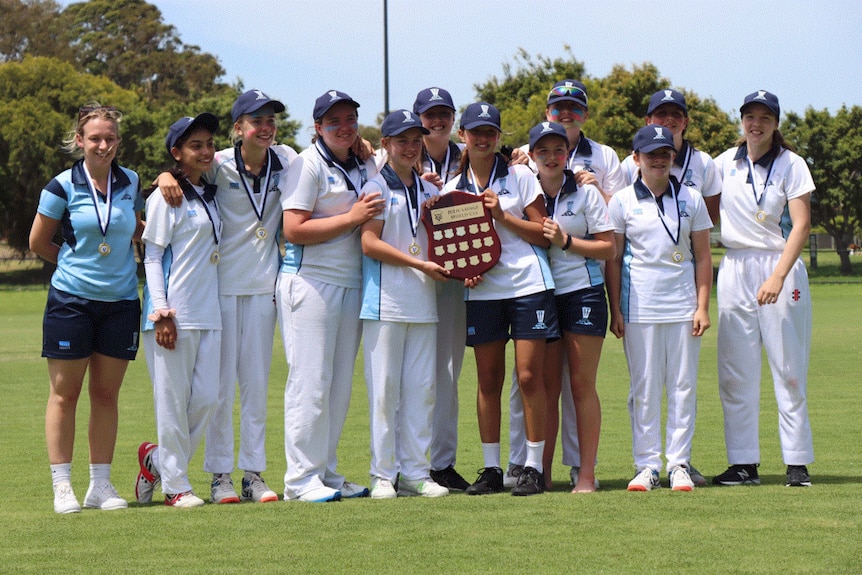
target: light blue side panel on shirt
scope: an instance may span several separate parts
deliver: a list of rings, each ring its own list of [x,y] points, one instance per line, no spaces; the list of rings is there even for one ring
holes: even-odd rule
[[[303,253],[303,245],[296,245],[289,242],[285,241],[285,254],[280,267],[280,272],[285,273],[294,274],[298,273],[302,263]]]
[[[380,319],[381,277],[381,262],[373,258],[363,255],[362,273],[363,277],[363,286],[362,305],[360,313],[360,319],[376,320]]]
[[[629,321],[629,313],[631,274],[631,267],[632,255],[630,242],[626,239],[622,261],[621,280],[620,306],[623,314],[624,323]]]

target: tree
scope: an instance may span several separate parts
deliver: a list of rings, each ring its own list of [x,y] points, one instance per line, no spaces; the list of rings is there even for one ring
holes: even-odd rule
[[[60,11],[59,5],[54,0],[0,0],[0,36],[0,63],[12,61],[21,61],[25,54],[33,56],[50,56],[62,58],[67,44],[63,38],[62,28],[56,25],[56,20]],[[69,56],[66,50],[65,57]]]
[[[51,58],[26,58],[23,62],[0,65],[0,115],[5,119],[0,124],[0,189],[0,232],[14,250],[27,250],[30,225],[35,214],[41,190],[55,174],[69,167],[71,160],[60,149],[62,140],[73,125],[79,106],[90,100],[96,99],[116,105],[120,110],[143,110],[135,93],[120,89],[105,78],[77,73],[71,65]],[[135,154],[136,142],[135,138],[123,144],[123,151]],[[132,124],[137,121],[132,114]]]
[[[672,86],[671,81],[660,75],[655,65],[646,63],[628,68],[617,64],[605,78],[594,78],[586,75],[583,63],[576,60],[570,48],[565,46],[566,58],[549,59],[540,55],[534,59],[521,48],[514,58],[514,64],[503,63],[504,75],[501,80],[494,76],[485,83],[475,85],[478,99],[488,101],[500,109],[504,132],[501,143],[516,146],[527,142],[529,129],[537,123],[544,120],[548,92],[555,82],[567,78],[580,80],[586,85],[589,96],[589,117],[583,126],[584,133],[594,140],[613,147],[622,158],[629,154],[633,135],[644,123],[644,117],[650,96],[655,92]],[[687,135],[695,146],[714,155],[730,146],[738,133],[729,115],[718,107],[713,98],[702,99],[695,92],[682,88],[687,100],[691,122]]]
[[[173,26],[164,23],[157,7],[142,0],[92,0],[69,5],[60,15],[59,23],[66,32],[70,47],[78,68],[90,74],[107,76],[120,86],[129,89],[141,90],[145,97],[158,100],[196,96],[218,87],[217,79],[225,73],[215,56],[200,52],[199,47],[184,45]]]
[[[808,108],[803,118],[792,112],[788,113],[781,126],[782,133],[796,148],[797,153],[808,163],[816,188],[812,198],[812,226],[822,226],[835,241],[840,261],[840,273],[848,276],[852,270],[848,246],[852,242],[862,223],[862,145],[862,107],[856,106],[849,108],[842,106],[833,117],[826,109],[820,111]]]

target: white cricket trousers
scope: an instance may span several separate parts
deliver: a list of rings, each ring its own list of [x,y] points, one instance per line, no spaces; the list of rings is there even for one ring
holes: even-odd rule
[[[311,490],[324,486],[340,490],[345,477],[337,473],[337,448],[350,403],[354,366],[362,331],[360,319],[361,289],[347,288],[320,282],[297,275],[280,273],[277,283],[277,294],[280,322],[289,370],[285,391],[284,405],[286,470],[285,477],[285,498],[296,499]]]
[[[760,463],[759,434],[760,391],[762,352],[764,347],[772,375],[779,416],[779,433],[784,463],[788,465],[808,465],[814,461],[813,442],[807,407],[807,379],[811,340],[812,315],[807,273],[802,260],[797,260],[787,277],[776,303],[759,306],[756,300],[758,290],[775,268],[782,253],[776,251],[754,250],[728,250],[720,265],[717,285],[719,314],[718,333],[718,363],[719,389],[724,415],[725,437],[728,461],[731,465]]]
[[[188,477],[189,463],[201,441],[209,421],[218,401],[218,379],[221,330],[188,330],[178,329],[175,350],[168,350],[158,345],[155,340],[155,331],[150,330],[143,332],[147,365],[153,382],[156,422],[159,450],[159,470],[164,494],[177,494],[193,490]]]
[[[204,471],[211,473],[231,473],[234,468],[234,439],[233,408],[238,384],[240,397],[240,446],[238,467],[244,471],[263,472],[266,468],[266,455],[265,446],[268,387],[276,319],[276,309],[273,293],[238,296],[219,296],[221,310],[222,330],[218,406],[207,429],[204,464]]]
[[[440,320],[437,325],[436,348],[436,376],[430,451],[431,469],[440,470],[455,466],[458,437],[458,383],[465,353],[466,341],[466,305],[464,301],[464,286],[461,280],[448,280],[438,287],[437,298],[437,309]]]
[[[667,412],[665,438],[665,452],[668,472],[677,465],[689,464],[695,426],[697,374],[701,338],[691,335],[692,321],[658,324],[626,323],[623,340],[630,376],[630,390],[628,402],[633,441],[633,456],[636,469],[650,468],[660,472],[662,467],[661,410],[663,389],[667,396]]]
[[[428,452],[431,441],[431,427],[434,393],[436,323],[410,323],[363,320],[364,345],[364,368],[370,408],[370,435],[371,457],[370,475],[395,482],[398,472],[406,480],[422,480],[430,477],[430,464]]]

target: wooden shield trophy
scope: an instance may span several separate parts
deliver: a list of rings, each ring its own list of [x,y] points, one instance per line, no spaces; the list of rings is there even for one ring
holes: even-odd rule
[[[490,212],[483,205],[482,197],[465,192],[456,191],[442,196],[430,210],[425,210],[422,219],[428,235],[429,259],[448,270],[451,278],[464,279],[484,274],[496,264],[501,254],[500,242],[494,226]]]

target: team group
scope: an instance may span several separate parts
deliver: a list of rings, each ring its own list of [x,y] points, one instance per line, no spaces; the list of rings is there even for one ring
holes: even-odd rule
[[[715,485],[758,484],[761,349],[765,347],[778,401],[781,446],[789,486],[809,486],[813,449],[806,396],[812,318],[807,276],[800,254],[810,229],[811,174],[779,132],[779,98],[763,90],[747,95],[740,109],[742,137],[714,160],[684,139],[689,120],[685,96],[671,88],[653,94],[629,156],[621,163],[613,149],[590,140],[580,131],[589,111],[586,87],[576,80],[562,80],[547,95],[546,120],[530,130],[529,143],[505,156],[499,150],[500,112],[488,102],[469,104],[460,117],[458,145],[450,139],[457,112],[449,92],[437,87],[420,91],[411,110],[392,111],[383,121],[381,150],[375,152],[358,136],[358,103],[342,91],[328,91],[314,102],[314,143],[300,154],[276,142],[276,115],[286,108],[257,89],[243,93],[232,106],[232,148],[214,150],[219,120],[210,112],[180,119],[169,127],[164,144],[176,167],[161,174],[145,202],[138,176],[116,162],[121,112],[95,103],[81,108],[64,147],[80,159],[44,187],[29,239],[32,252],[56,264],[43,321],[43,352],[51,378],[45,430],[57,513],[81,511],[70,482],[76,407],[88,371],[90,478],[84,508],[127,508],[109,479],[117,430],[119,388],[141,336],[154,391],[157,443],[141,443],[135,499],[147,504],[160,482],[167,506],[203,506],[188,478],[189,461],[206,434],[204,470],[212,475],[211,502],[278,501],[264,480],[267,395],[274,332],[279,324],[289,370],[284,397],[285,499],[317,503],[357,497],[443,496],[456,489],[474,495],[503,492],[526,496],[548,490],[558,431],[574,494],[598,490],[595,466],[602,420],[596,373],[606,331],[622,338],[630,375],[629,409],[636,472],[628,491],[658,489],[663,466],[672,490],[689,491],[708,482],[691,464],[700,337],[710,326],[709,302],[713,282],[709,232],[720,219],[725,254],[718,273],[718,369],[729,469],[712,479]],[[462,280],[451,279],[451,267],[431,262],[422,215],[453,190],[475,195],[491,216],[501,249],[499,260],[487,273]],[[361,338],[370,412],[370,488],[347,480],[338,470],[337,447],[346,418]],[[466,346],[474,349],[478,381],[477,414],[484,462],[472,484],[456,472],[458,380]],[[509,399],[510,451],[504,472],[500,443],[506,347],[513,340],[515,362]],[[239,385],[241,489],[234,487],[233,401]],[[133,241],[143,241],[146,283],[140,306]],[[662,452],[661,401],[665,391],[667,413]]]

